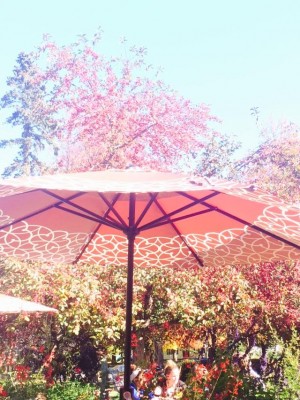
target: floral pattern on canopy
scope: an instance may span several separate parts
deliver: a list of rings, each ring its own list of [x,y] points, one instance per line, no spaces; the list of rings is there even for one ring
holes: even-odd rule
[[[192,267],[200,260],[203,265],[239,263],[251,263],[274,260],[299,259],[300,251],[300,209],[285,204],[279,199],[252,187],[243,186],[235,182],[212,179],[192,178],[182,175],[132,170],[111,170],[107,171],[23,178],[3,180],[0,185],[0,254],[26,259],[35,259],[53,262],[82,262],[120,265],[127,263],[127,252],[128,200],[131,193],[135,193],[137,230],[135,241],[135,264],[154,266],[168,265]]]

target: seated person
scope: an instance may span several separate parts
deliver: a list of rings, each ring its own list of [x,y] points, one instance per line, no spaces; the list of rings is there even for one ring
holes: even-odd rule
[[[184,382],[180,381],[180,369],[174,361],[169,360],[166,364],[164,371],[164,375],[165,377],[160,386],[158,386],[153,390],[154,397],[167,398],[171,398],[178,393],[184,390],[185,386]]]
[[[146,380],[144,376],[144,372],[139,368],[135,368],[137,369],[134,369],[130,376],[130,380],[131,382],[129,387],[130,387],[132,394],[132,400],[138,400],[142,397],[142,393],[141,392],[145,385]]]

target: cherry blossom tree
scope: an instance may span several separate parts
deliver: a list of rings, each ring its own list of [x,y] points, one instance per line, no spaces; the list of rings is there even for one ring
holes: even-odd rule
[[[130,165],[163,170],[172,170],[184,167],[187,155],[194,157],[201,153],[201,163],[207,166],[200,171],[210,174],[221,168],[218,157],[212,157],[210,150],[218,148],[229,149],[222,158],[230,157],[234,146],[229,138],[219,134],[213,127],[219,120],[210,114],[209,106],[203,104],[194,104],[189,100],[181,96],[159,79],[159,72],[146,63],[146,49],[134,47],[127,50],[125,56],[108,56],[102,51],[100,38],[96,35],[91,41],[84,36],[78,41],[69,45],[60,46],[47,36],[42,44],[34,51],[21,57],[27,60],[26,65],[15,70],[14,77],[8,80],[8,85],[13,89],[3,97],[2,107],[18,109],[18,123],[39,131],[40,138],[30,135],[32,146],[51,138],[56,155],[50,171],[81,171],[94,169],[123,168]],[[40,173],[41,169],[28,168],[19,171],[27,174]],[[15,144],[23,149],[23,142],[12,140],[9,144]],[[31,165],[35,160],[24,159],[24,165]],[[12,169],[6,169],[6,175],[13,174]],[[9,143],[2,142],[3,147]],[[23,101],[29,97],[30,101]]]
[[[212,132],[208,122],[217,120],[210,113],[206,105],[193,105],[192,102],[180,96],[164,84],[145,62],[145,49],[133,47],[129,50],[129,56],[108,58],[99,52],[87,41],[60,47],[48,39],[39,49],[47,58],[47,67],[40,79],[45,80],[51,85],[57,104],[65,117],[58,135],[62,148],[59,158],[59,167],[67,171],[116,167],[125,167],[130,164],[153,168],[170,169],[179,162],[183,155],[193,150],[202,149]]]

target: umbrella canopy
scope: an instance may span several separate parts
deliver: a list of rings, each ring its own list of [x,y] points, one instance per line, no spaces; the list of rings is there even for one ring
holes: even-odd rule
[[[0,314],[8,314],[31,313],[56,313],[59,311],[54,308],[48,307],[39,303],[24,300],[20,298],[9,296],[4,294],[0,294]]]
[[[3,254],[25,259],[33,259],[65,263],[82,261],[92,263],[127,264],[127,237],[129,232],[135,235],[135,263],[150,265],[194,265],[196,260],[204,264],[249,263],[280,259],[299,259],[300,232],[299,225],[299,207],[289,207],[279,200],[252,187],[247,187],[231,182],[216,180],[197,179],[192,181],[185,176],[162,173],[125,170],[121,171],[106,171],[0,180],[0,250]],[[134,226],[129,229],[130,198],[134,198],[135,207]]]
[[[300,258],[300,208],[287,206],[280,200],[258,190],[232,182],[199,178],[191,179],[184,175],[136,170],[109,170],[103,171],[4,180],[0,182],[0,252],[5,255],[26,259],[34,259],[55,262],[80,262],[110,264],[128,264],[126,319],[125,360],[125,389],[129,388],[132,295],[133,279],[133,264],[153,266],[171,265],[190,268],[199,265],[250,263],[275,260],[296,260]]]

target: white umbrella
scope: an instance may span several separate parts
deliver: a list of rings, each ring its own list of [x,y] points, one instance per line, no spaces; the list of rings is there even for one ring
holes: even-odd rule
[[[21,298],[14,297],[3,294],[0,294],[0,314],[8,314],[31,313],[56,313],[59,311],[54,308],[49,307],[42,304],[21,299]]]

